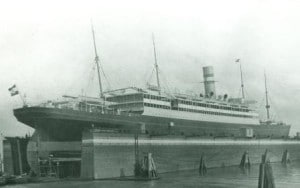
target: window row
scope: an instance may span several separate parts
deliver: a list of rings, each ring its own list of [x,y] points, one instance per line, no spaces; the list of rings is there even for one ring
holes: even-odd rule
[[[180,104],[182,104],[196,106],[211,108],[217,109],[230,110],[235,111],[246,112],[250,111],[247,109],[239,108],[235,108],[228,106],[221,106],[212,104],[202,103],[198,103],[190,101],[180,100],[179,99]]]
[[[227,116],[238,117],[249,118],[253,118],[253,116],[249,115],[233,114],[229,113],[215,112],[207,111],[199,110],[184,108],[178,108],[177,110],[181,111],[192,112],[205,114],[218,115]]]
[[[144,98],[148,99],[152,99],[157,100],[170,102],[170,99],[169,99],[165,97],[152,95],[146,94],[144,94]]]
[[[143,99],[143,98],[142,94],[133,94],[129,95],[124,95],[111,97],[107,98],[108,101],[121,103],[123,102],[138,101],[142,101]]]
[[[148,103],[144,103],[144,106],[158,108],[166,109],[170,109],[171,107],[170,106],[162,105]]]
[[[205,114],[218,115],[227,116],[238,117],[249,118],[253,118],[253,116],[249,115],[232,114],[228,113],[215,112],[199,110],[184,108],[175,108],[171,110],[176,110],[188,112],[200,113]],[[169,106],[153,104],[148,103],[144,103],[144,106],[156,108],[169,109],[171,108]]]
[[[109,106],[112,108],[116,108],[114,109],[118,108],[116,109],[129,108],[142,108],[143,107],[143,103],[142,102],[140,103],[130,103],[118,104]]]

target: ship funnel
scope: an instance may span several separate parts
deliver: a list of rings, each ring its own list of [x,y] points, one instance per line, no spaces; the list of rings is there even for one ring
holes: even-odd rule
[[[216,92],[215,87],[214,74],[213,67],[211,66],[205,66],[207,67],[203,67],[203,72],[204,84],[205,96],[208,97],[212,98],[216,98]]]

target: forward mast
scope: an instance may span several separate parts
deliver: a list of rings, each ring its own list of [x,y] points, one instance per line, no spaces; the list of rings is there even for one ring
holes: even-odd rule
[[[152,40],[153,44],[154,56],[155,64],[156,76],[157,86],[159,94],[161,94],[161,89],[160,85],[159,72],[157,60],[156,49],[154,35],[152,32]]]
[[[92,32],[93,40],[95,55],[95,61],[97,69],[98,80],[99,84],[100,96],[101,99],[104,99],[104,97],[102,85],[101,76],[100,71],[99,58],[97,51],[96,43],[95,38],[95,34],[94,29],[92,24]]]

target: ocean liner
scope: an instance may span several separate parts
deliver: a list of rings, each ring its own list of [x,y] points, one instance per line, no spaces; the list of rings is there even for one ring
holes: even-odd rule
[[[93,37],[95,52],[95,61],[98,73],[100,97],[96,98],[81,96],[77,97],[65,96],[59,101],[48,101],[39,105],[33,106],[26,104],[22,108],[14,109],[14,114],[17,120],[35,129],[34,133],[27,147],[27,157],[33,173],[40,175],[47,173],[49,169],[45,170],[47,164],[52,163],[51,168],[56,167],[60,177],[74,176],[94,179],[115,177],[119,175],[121,169],[126,171],[126,175],[132,175],[135,155],[133,151],[134,135],[139,135],[140,150],[152,152],[157,161],[159,172],[166,172],[185,169],[196,168],[200,153],[205,153],[209,157],[215,156],[210,166],[217,166],[226,163],[231,165],[239,161],[233,161],[233,153],[239,154],[245,150],[254,151],[273,147],[273,153],[280,152],[274,145],[277,145],[296,152],[295,143],[287,140],[289,135],[290,125],[270,120],[267,87],[266,88],[266,97],[267,121],[261,121],[252,101],[245,99],[242,80],[242,98],[229,98],[227,94],[220,96],[216,95],[213,66],[203,66],[204,94],[190,95],[167,92],[161,89],[154,40],[153,38],[156,78],[157,86],[148,85],[146,89],[134,87],[130,87],[107,91],[103,92],[101,78],[99,60],[93,30]],[[221,151],[223,156],[215,157]]]

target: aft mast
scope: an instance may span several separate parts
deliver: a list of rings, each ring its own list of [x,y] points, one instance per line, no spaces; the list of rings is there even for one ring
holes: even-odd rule
[[[242,71],[242,65],[240,59],[237,59],[236,62],[238,62],[240,65],[240,70],[241,84],[242,98],[243,99],[245,99],[244,88],[243,74]]]
[[[102,85],[100,72],[99,57],[97,51],[97,49],[95,39],[95,35],[93,25],[92,23],[91,27],[92,25],[92,30],[93,40],[95,55],[95,61],[97,68],[98,78],[99,84],[100,94],[100,98],[104,99],[102,98],[104,98]]]
[[[158,67],[156,52],[155,42],[154,35],[152,32],[152,38],[154,53],[155,67],[156,72],[157,84],[159,95],[161,91],[160,84],[159,76]]]
[[[265,86],[265,92],[266,100],[266,104],[265,108],[266,106],[267,116],[267,120],[270,120],[270,114],[269,110],[270,108],[268,96],[267,81],[266,76],[266,72],[264,71]]]

